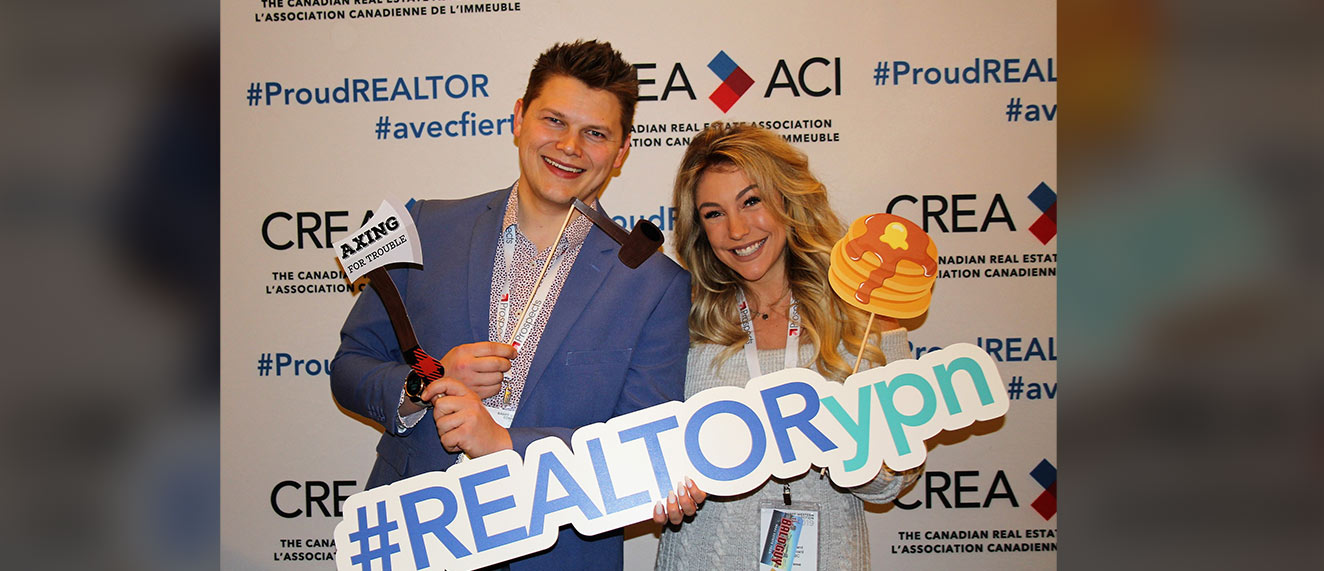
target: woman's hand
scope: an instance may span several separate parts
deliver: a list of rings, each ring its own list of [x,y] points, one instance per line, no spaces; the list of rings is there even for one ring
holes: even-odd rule
[[[706,499],[706,493],[699,489],[690,478],[686,477],[682,485],[678,486],[677,490],[670,492],[665,502],[660,501],[656,504],[653,516],[654,522],[660,524],[669,522],[673,524],[680,524],[684,517],[693,516],[697,511],[699,507]]]

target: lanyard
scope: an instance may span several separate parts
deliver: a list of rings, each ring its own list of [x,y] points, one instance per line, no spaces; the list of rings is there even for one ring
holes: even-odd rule
[[[512,346],[518,350],[524,345],[536,327],[539,316],[546,306],[552,285],[556,281],[561,263],[566,253],[566,249],[556,250],[561,244],[558,236],[558,241],[551,246],[551,258],[547,268],[543,271],[537,288],[529,301],[527,317],[518,318],[520,324],[510,342]],[[503,257],[505,261],[505,277],[497,304],[498,318],[498,341],[506,338],[509,332],[509,323],[511,303],[510,297],[515,270],[512,266],[517,230],[513,225],[502,237]],[[501,402],[503,407],[511,407],[513,376],[515,368],[513,367],[502,375]],[[504,411],[488,406],[489,410],[513,417],[513,410]],[[507,428],[510,424],[511,418],[502,417],[497,421]],[[548,269],[551,273],[550,280],[546,274]]]
[[[738,306],[742,329],[747,333],[747,341],[744,347],[744,352],[751,379],[762,375],[758,361],[755,335],[750,310],[743,291],[738,289]],[[792,295],[790,302],[787,330],[787,338],[784,356],[784,368],[793,368],[798,366],[798,340],[800,333],[799,317],[794,297]]]
[[[529,307],[529,315],[514,336],[511,344],[517,349],[526,341],[545,305],[565,253],[561,251],[554,254],[548,272],[551,276],[545,276],[538,288],[533,294],[533,299]],[[510,297],[515,270],[512,266],[517,230],[512,226],[505,234],[502,240],[503,254],[505,262],[505,278],[498,302],[498,341],[507,338],[509,330]],[[560,241],[551,247],[556,248],[560,246]]]

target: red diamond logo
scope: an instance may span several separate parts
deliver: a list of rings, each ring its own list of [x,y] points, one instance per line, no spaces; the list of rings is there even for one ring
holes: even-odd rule
[[[1045,213],[1038,218],[1028,229],[1039,241],[1045,245],[1054,238],[1057,232],[1057,225],[1055,221],[1055,216],[1050,217],[1049,213]],[[1055,214],[1055,206],[1049,211]]]
[[[1041,516],[1046,521],[1050,519],[1057,513],[1056,492],[1056,481],[1048,489],[1037,497],[1031,504],[1032,508],[1036,510]]]
[[[754,81],[742,68],[737,67],[723,83],[729,86],[737,95],[737,97],[741,96],[753,85]]]
[[[721,109],[725,114],[739,99],[741,94],[735,92],[730,85],[726,83],[721,83],[717,88],[708,98]]]

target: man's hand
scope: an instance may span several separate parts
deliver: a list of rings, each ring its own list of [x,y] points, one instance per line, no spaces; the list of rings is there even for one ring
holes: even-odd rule
[[[449,452],[463,452],[471,458],[476,458],[496,451],[514,448],[508,431],[496,423],[482,403],[480,397],[461,382],[448,376],[430,384],[421,396],[433,403],[432,412],[441,444]]]
[[[673,524],[680,524],[684,517],[693,516],[699,507],[706,499],[706,493],[700,490],[688,476],[683,483],[674,491],[670,492],[665,502],[659,502],[655,506],[653,517],[653,521],[660,524],[669,522]]]
[[[499,393],[503,374],[511,369],[511,362],[517,355],[516,349],[508,344],[492,342],[476,342],[453,347],[440,360],[447,376],[464,384],[481,399],[488,398]]]

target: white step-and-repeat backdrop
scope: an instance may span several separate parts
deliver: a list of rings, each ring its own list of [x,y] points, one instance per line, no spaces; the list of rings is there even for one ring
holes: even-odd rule
[[[692,133],[713,120],[752,122],[774,129],[806,152],[844,221],[887,210],[924,226],[940,247],[940,273],[929,315],[907,322],[916,355],[958,342],[976,343],[996,359],[1012,404],[1005,418],[934,438],[923,478],[894,503],[869,508],[873,568],[940,569],[1054,569],[1057,527],[1056,156],[1056,6],[1054,1],[706,2],[382,0],[222,0],[222,21],[222,567],[226,569],[329,569],[335,552],[332,536],[344,498],[363,489],[379,431],[338,408],[330,395],[328,371],[341,324],[356,295],[340,273],[329,245],[358,227],[381,200],[459,197],[508,186],[518,175],[510,118],[535,57],[553,43],[591,37],[612,42],[638,68],[642,86],[632,150],[601,201],[626,228],[646,217],[670,233],[670,188],[679,159]],[[626,568],[651,568],[657,539],[651,523],[627,528]]]

